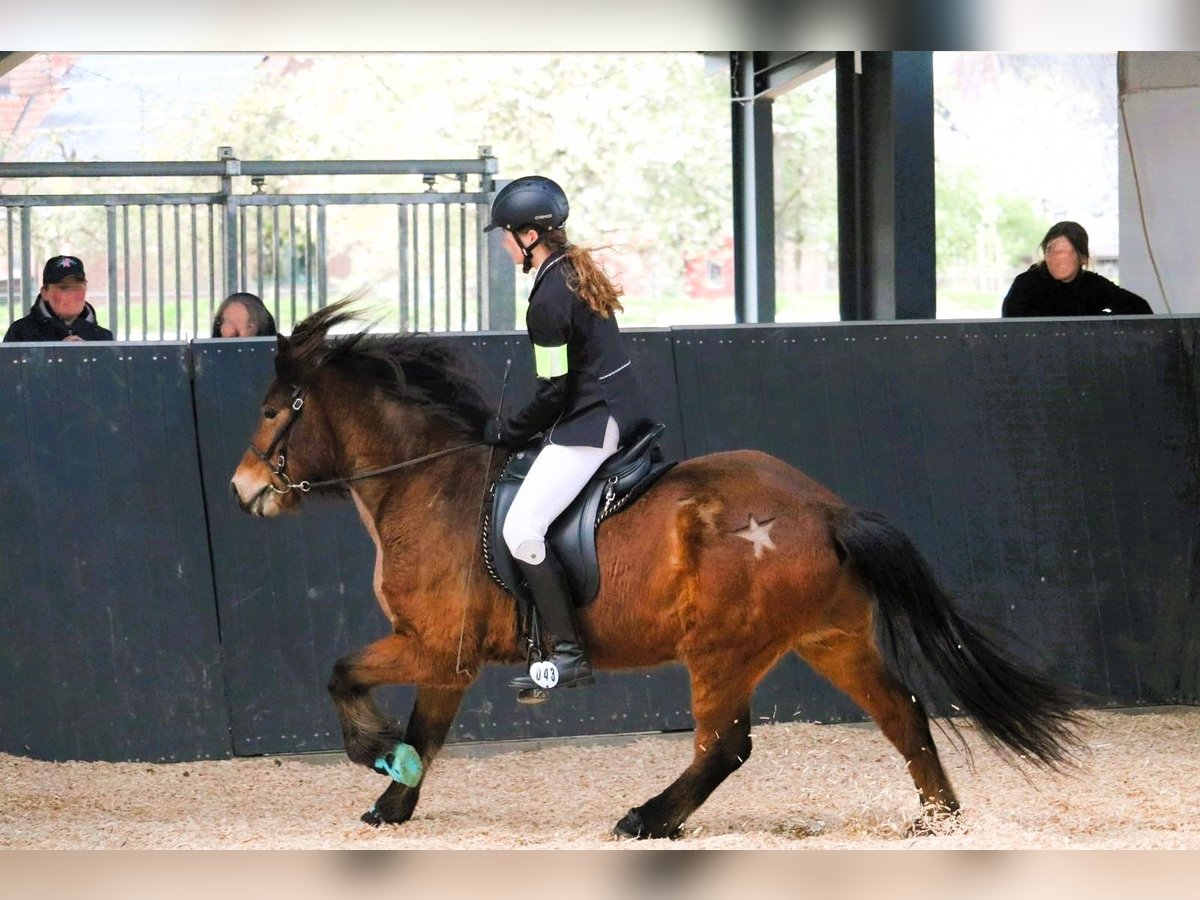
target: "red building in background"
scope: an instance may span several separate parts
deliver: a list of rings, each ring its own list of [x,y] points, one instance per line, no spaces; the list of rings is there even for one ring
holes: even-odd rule
[[[689,297],[709,299],[732,296],[734,292],[734,255],[732,238],[728,237],[721,248],[688,259],[685,264],[685,291]]]

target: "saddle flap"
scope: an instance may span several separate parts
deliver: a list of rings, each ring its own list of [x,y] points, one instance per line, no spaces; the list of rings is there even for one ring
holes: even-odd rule
[[[619,450],[602,465],[581,492],[553,523],[547,533],[547,541],[562,565],[577,605],[586,605],[599,591],[599,568],[594,535],[600,521],[631,503],[674,463],[663,463],[657,443],[666,426],[657,423],[641,433],[633,443]],[[490,507],[484,521],[484,555],[489,572],[500,585],[523,601],[529,602],[529,594],[502,536],[504,518],[538,454],[537,448],[525,448],[510,455],[493,486]]]

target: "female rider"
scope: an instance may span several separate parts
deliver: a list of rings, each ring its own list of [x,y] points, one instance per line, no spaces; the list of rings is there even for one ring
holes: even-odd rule
[[[526,176],[510,182],[496,195],[485,231],[504,229],[504,248],[525,273],[537,267],[525,321],[533,347],[538,383],[535,398],[520,412],[488,422],[483,439],[495,446],[520,446],[540,432],[543,445],[511,505],[502,531],[504,540],[528,586],[542,621],[553,637],[550,674],[542,665],[536,684],[532,675],[514,679],[509,686],[523,690],[589,685],[594,680],[574,614],[574,605],[564,571],[545,538],[549,526],[570,504],[603,462],[647,422],[647,405],[620,336],[613,312],[624,310],[619,300],[621,293],[587,251],[570,243],[563,227],[570,207],[561,186],[542,176]]]

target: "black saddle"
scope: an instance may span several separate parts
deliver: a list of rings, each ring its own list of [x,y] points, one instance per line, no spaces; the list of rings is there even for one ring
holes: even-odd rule
[[[603,464],[577,497],[552,524],[547,534],[547,541],[563,566],[576,606],[586,605],[594,599],[599,589],[600,577],[595,535],[599,523],[628,506],[676,463],[663,461],[658,441],[666,426],[655,423],[639,433],[629,445],[620,449]],[[504,519],[539,450],[532,446],[512,453],[492,486],[483,526],[484,554],[488,569],[495,581],[526,604],[530,602],[528,590],[502,537]]]

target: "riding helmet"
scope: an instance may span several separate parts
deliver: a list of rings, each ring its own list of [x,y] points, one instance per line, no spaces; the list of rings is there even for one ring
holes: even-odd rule
[[[543,176],[525,176],[514,180],[502,188],[493,201],[491,208],[490,222],[484,229],[485,233],[499,227],[511,230],[532,227],[542,230],[552,230],[562,227],[568,217],[569,207],[565,193],[557,183]]]

